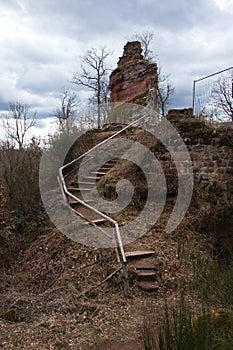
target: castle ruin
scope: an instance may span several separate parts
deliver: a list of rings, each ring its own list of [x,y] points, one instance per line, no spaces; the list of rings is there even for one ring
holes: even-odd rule
[[[117,68],[110,74],[110,89],[111,93],[110,100],[111,103],[124,103],[126,102],[139,104],[143,106],[147,106],[157,111],[158,102],[157,91],[158,80],[157,69],[157,64],[150,62],[143,57],[142,52],[141,43],[138,41],[127,42],[127,43],[124,47],[123,56],[119,59]]]

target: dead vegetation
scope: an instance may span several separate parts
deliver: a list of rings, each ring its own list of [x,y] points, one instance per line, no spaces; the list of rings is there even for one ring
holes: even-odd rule
[[[1,270],[1,335],[0,340],[2,349],[18,348],[27,349],[56,349],[60,348],[69,349],[86,349],[104,339],[124,339],[137,338],[141,328],[145,311],[154,313],[152,306],[158,308],[162,301],[165,294],[175,298],[180,288],[184,288],[185,269],[182,265],[177,254],[177,244],[171,240],[164,237],[161,232],[152,231],[148,236],[137,242],[137,248],[152,247],[157,252],[154,261],[157,267],[159,278],[159,291],[151,295],[139,291],[134,282],[133,275],[130,281],[131,288],[128,298],[124,298],[122,277],[121,273],[117,274],[110,280],[86,294],[80,298],[80,293],[90,286],[99,282],[115,269],[115,253],[111,250],[92,249],[78,245],[63,236],[48,224],[45,232],[43,228],[38,229],[32,234],[20,236],[11,249],[11,255],[15,249],[15,257],[10,266],[7,262],[7,257],[9,253],[5,247],[4,265]],[[8,225],[2,233],[11,229]],[[9,237],[9,245],[14,243]]]
[[[148,232],[136,241],[127,245],[124,249],[151,249],[155,251],[152,261],[156,268],[158,291],[151,293],[142,292],[138,289],[132,269],[133,261],[129,264],[130,290],[127,299],[123,293],[123,277],[120,271],[104,283],[81,296],[82,292],[99,283],[118,268],[115,259],[114,249],[93,249],[74,242],[65,237],[50,223],[45,214],[41,211],[36,219],[25,220],[16,216],[6,208],[6,199],[1,186],[0,223],[0,271],[0,346],[2,350],[15,349],[35,350],[60,349],[88,349],[115,350],[113,341],[129,350],[143,349],[142,344],[143,325],[146,317],[153,317],[153,324],[159,324],[163,312],[164,298],[173,302],[178,300],[181,292],[188,291],[193,275],[193,263],[197,254],[201,254],[207,265],[212,258],[214,238],[206,235],[210,214],[214,225],[219,219],[220,207],[216,208],[216,203],[203,188],[195,191],[190,210],[178,229],[171,235],[165,234],[164,229],[175,199],[171,196],[158,223]],[[145,180],[138,169],[128,161],[122,161],[122,165],[112,170],[100,186],[100,191],[105,187],[105,196],[111,198],[113,191],[108,191],[109,183],[113,189],[115,185],[113,180],[128,173],[132,175],[132,180],[139,191],[134,200],[139,204],[131,206],[127,214],[129,221],[135,214],[135,207],[140,211],[146,192]],[[98,132],[89,134],[91,146],[96,144],[108,135]],[[149,142],[149,148],[154,146],[140,130],[132,136],[139,141]],[[218,194],[218,200],[224,213],[224,196]],[[87,145],[82,141],[83,152]],[[125,216],[117,219],[125,220]],[[72,150],[76,152],[78,146]],[[231,203],[228,198],[229,208]]]

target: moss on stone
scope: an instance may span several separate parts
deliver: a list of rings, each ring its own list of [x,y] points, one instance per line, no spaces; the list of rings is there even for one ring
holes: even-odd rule
[[[119,123],[128,124],[133,121],[135,115],[140,111],[141,107],[139,104],[131,103],[130,102],[132,101],[128,101],[126,102],[121,104],[117,106],[110,112],[106,121],[106,124],[113,123]]]
[[[132,99],[127,102],[130,103],[137,104],[144,107],[146,107],[148,104],[148,100],[147,95],[148,97],[148,91],[150,90],[147,90],[147,91],[143,93],[138,95]]]
[[[12,308],[8,310],[0,315],[0,318],[10,322],[18,322],[20,321],[20,317],[16,309],[14,308]]]

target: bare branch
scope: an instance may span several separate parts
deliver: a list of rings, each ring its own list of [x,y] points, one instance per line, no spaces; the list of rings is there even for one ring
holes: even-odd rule
[[[152,42],[154,37],[154,32],[148,30],[141,33],[136,33],[132,36],[130,40],[136,40],[140,41],[144,58],[150,61],[154,61],[155,57],[152,50],[150,48]]]
[[[107,101],[109,97],[109,91],[107,87],[108,85],[107,78],[107,74],[108,70],[106,66],[106,61],[107,57],[113,53],[105,48],[107,47],[105,46],[100,47],[98,52],[93,48],[87,50],[86,54],[82,57],[81,74],[73,74],[72,82],[77,85],[81,85],[90,89],[94,91],[94,98],[91,100],[96,102],[98,106],[103,103]],[[98,108],[98,127],[100,127],[100,118],[101,110],[102,109]]]
[[[216,114],[219,119],[219,115],[222,115],[222,117],[226,117],[233,121],[233,108],[232,87],[232,79],[226,79],[220,78],[216,83],[213,89],[212,94],[213,104],[215,108]]]
[[[55,112],[54,111],[54,116],[57,118],[59,125],[61,131],[69,134],[73,129],[75,125],[76,114],[79,103],[77,100],[77,98],[76,94],[72,93],[68,90],[64,90],[61,96],[60,97],[60,103]]]
[[[162,72],[162,68],[160,67],[158,67],[158,103],[160,112],[163,117],[165,115],[167,111],[167,107],[170,105],[171,101],[171,97],[174,93],[175,89],[171,82],[169,80],[169,75],[163,75]]]
[[[30,113],[30,106],[19,101],[14,102],[9,102],[10,112],[2,115],[3,117],[2,123],[4,130],[6,134],[11,140],[15,141],[20,150],[24,146],[26,133],[31,128],[35,125],[36,121],[35,122],[36,113]]]

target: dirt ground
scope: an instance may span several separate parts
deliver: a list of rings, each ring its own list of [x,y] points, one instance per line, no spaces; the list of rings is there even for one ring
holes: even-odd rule
[[[156,252],[151,259],[157,268],[159,291],[150,293],[139,290],[134,278],[130,276],[130,288],[128,296],[124,297],[123,286],[123,277],[121,273],[116,274],[113,278],[85,295],[80,297],[81,292],[102,280],[119,266],[116,262],[115,253],[113,249],[93,249],[83,246],[70,240],[64,236],[45,219],[38,224],[31,223],[23,229],[29,232],[23,235],[11,233],[17,229],[21,229],[19,224],[11,220],[1,226],[1,235],[0,316],[0,346],[2,350],[16,349],[35,350],[62,349],[87,350],[142,349],[143,324],[147,317],[154,317],[157,325],[163,312],[164,297],[175,301],[185,284],[186,267],[182,265],[177,253],[177,240],[166,236],[160,228],[154,229],[140,239],[128,246],[127,249],[152,249]],[[4,208],[4,218],[6,213]]]
[[[128,350],[143,350],[142,341],[141,339],[134,339],[136,340],[120,341],[114,341],[108,340],[102,343],[97,346],[92,347],[90,350],[117,350],[121,349]]]
[[[124,294],[123,285],[123,274],[119,272],[106,282],[100,286],[83,295],[83,291],[95,285],[104,279],[119,267],[114,249],[100,249],[87,247],[70,240],[59,232],[48,219],[45,214],[35,221],[25,222],[15,218],[13,214],[8,212],[5,206],[4,198],[0,194],[0,350],[57,350],[61,349],[70,350],[143,350],[143,329],[146,319],[151,318],[156,328],[159,323],[164,311],[164,300],[173,301],[178,299],[181,291],[185,289],[191,273],[187,264],[182,261],[180,254],[182,244],[189,244],[189,249],[200,244],[200,237],[195,237],[188,231],[177,237],[176,233],[170,235],[166,234],[163,229],[164,225],[162,221],[140,238],[125,247],[126,251],[137,250],[154,250],[154,255],[150,258],[156,269],[158,290],[151,292],[146,292],[139,289],[134,275],[130,273],[130,287],[127,298]],[[133,264],[133,260],[129,265],[129,272]]]

